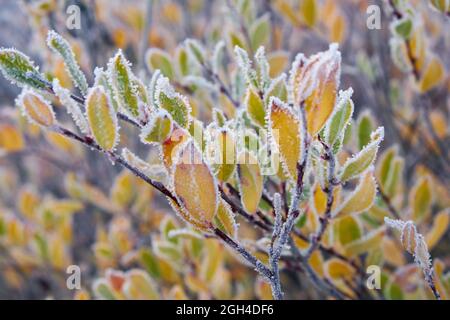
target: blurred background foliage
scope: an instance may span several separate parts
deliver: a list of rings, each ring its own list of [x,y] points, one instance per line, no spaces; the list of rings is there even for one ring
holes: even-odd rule
[[[354,117],[343,152],[338,155],[340,162],[369,142],[371,132],[381,125],[386,129],[375,172],[379,193],[373,207],[357,216],[349,215],[332,224],[336,240],[325,239],[324,250],[317,250],[309,261],[315,271],[351,298],[422,299],[432,298],[420,271],[393,232],[383,228],[383,217],[389,216],[413,221],[424,236],[433,258],[437,289],[443,298],[450,297],[450,236],[448,232],[450,199],[449,124],[450,103],[449,50],[450,42],[448,1],[292,0],[252,0],[218,1],[196,0],[60,0],[3,0],[0,5],[0,46],[15,47],[32,57],[45,73],[58,78],[64,87],[71,88],[72,84],[61,58],[50,53],[46,46],[47,31],[53,29],[68,38],[82,69],[92,84],[94,67],[105,65],[119,47],[131,62],[135,73],[147,79],[154,69],[160,69],[178,90],[189,96],[193,115],[207,124],[213,120],[213,108],[220,108],[228,118],[234,117],[233,101],[225,96],[199,89],[189,63],[183,41],[187,38],[196,38],[211,52],[220,39],[225,41],[224,62],[216,71],[224,80],[234,71],[233,48],[238,45],[253,55],[261,45],[265,46],[272,78],[288,71],[296,54],[301,51],[307,56],[327,49],[329,43],[338,41],[342,55],[341,88],[353,87]],[[110,164],[109,160],[58,134],[44,131],[26,121],[13,105],[19,90],[0,77],[0,298],[111,299],[185,299],[270,299],[270,287],[219,242],[194,232],[187,234],[170,232],[184,226],[161,195],[130,173]],[[293,299],[327,298],[314,288],[296,266],[284,260],[282,276],[286,297]],[[310,234],[324,209],[324,192],[318,187],[314,192],[304,220],[297,225],[304,235]],[[157,163],[157,148],[141,146],[132,128],[124,125],[121,141],[151,163]],[[267,259],[264,252],[258,252],[259,231],[240,220],[239,234],[260,259]],[[368,292],[365,286],[365,268],[372,264],[382,266],[382,290]],[[73,263],[82,269],[82,290],[72,291],[66,288],[66,267]],[[81,11],[81,30],[66,29],[67,7],[77,4]],[[367,26],[367,7],[374,4],[381,8],[381,30],[370,30]],[[307,247],[307,242],[297,236],[295,240],[299,248]],[[155,48],[153,58],[146,62],[147,48]]]

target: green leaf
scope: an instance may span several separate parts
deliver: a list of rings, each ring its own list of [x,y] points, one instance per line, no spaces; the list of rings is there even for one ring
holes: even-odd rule
[[[265,14],[254,21],[250,28],[250,37],[252,49],[255,51],[261,46],[265,45],[268,42],[270,33],[270,18],[269,14]]]
[[[123,55],[120,49],[117,54],[109,61],[108,66],[109,77],[116,101],[118,102],[120,108],[126,112],[132,117],[137,119],[140,115],[139,102],[137,89],[133,82],[135,76],[131,73],[130,64]]]
[[[2,48],[0,51],[0,69],[2,72],[3,76],[14,84],[20,87],[24,87],[29,86],[36,89],[46,89],[46,84],[42,81],[37,79],[44,79],[44,77],[38,70],[28,56],[14,49],[8,49]]]
[[[251,87],[249,87],[246,94],[245,103],[247,109],[247,113],[252,121],[257,125],[261,127],[261,128],[265,128],[266,124],[266,113],[264,103],[257,92]]]
[[[162,143],[168,138],[171,133],[173,129],[173,121],[170,115],[164,110],[159,110],[157,114],[155,114],[149,122],[142,128],[140,136],[141,141],[146,144],[158,143]]]
[[[174,91],[174,89],[170,86],[168,78],[162,76],[158,80],[156,91],[157,103],[158,107],[165,109],[172,117],[175,122],[180,126],[184,128],[189,128],[190,122],[191,121],[190,116],[191,111],[189,102],[187,98]]]
[[[384,137],[384,131],[383,127],[379,127],[378,129],[371,134],[371,142],[364,147],[360,152],[351,158],[347,160],[341,170],[339,177],[342,182],[352,179],[358,176],[371,166],[374,161],[380,144]]]
[[[358,138],[358,145],[359,149],[363,148],[364,146],[368,144],[370,140],[370,136],[375,126],[372,114],[367,110],[368,111],[363,112],[358,118],[357,122],[358,134],[357,132]]]
[[[60,55],[64,62],[66,69],[71,77],[71,78],[77,88],[78,87],[83,95],[86,95],[88,90],[88,84],[86,78],[84,74],[81,70],[75,58],[74,53],[67,40],[53,30],[49,32],[47,38],[47,43],[50,48],[54,52]]]
[[[340,92],[339,101],[335,111],[331,118],[328,122],[325,129],[325,140],[328,145],[332,146],[333,152],[337,153],[342,145],[346,128],[351,118],[353,113],[354,107],[353,103],[351,99],[352,90],[350,89],[344,92]]]
[[[106,300],[116,300],[117,298],[108,282],[104,279],[99,279],[94,282],[93,287],[93,291],[96,297]]]

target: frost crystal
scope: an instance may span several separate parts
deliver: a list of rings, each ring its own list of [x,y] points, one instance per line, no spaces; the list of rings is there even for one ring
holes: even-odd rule
[[[56,77],[52,84],[55,94],[59,99],[62,104],[67,108],[67,112],[71,115],[75,123],[82,133],[88,135],[90,134],[89,126],[86,119],[77,102],[71,98],[71,94],[69,90],[62,87],[59,81]]]
[[[386,224],[390,227],[401,231],[401,240],[403,245],[407,251],[413,254],[416,263],[420,266],[423,271],[427,281],[431,281],[430,280],[433,274],[431,257],[430,256],[424,237],[417,231],[416,227],[412,221],[395,220],[385,217],[384,220]]]
[[[247,83],[254,85],[256,87],[258,87],[256,72],[252,69],[251,62],[246,51],[241,48],[237,46],[235,46],[234,50],[236,57],[238,66],[243,75],[245,76]]]

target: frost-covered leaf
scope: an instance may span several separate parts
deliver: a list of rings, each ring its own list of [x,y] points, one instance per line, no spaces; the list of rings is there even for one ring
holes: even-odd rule
[[[289,61],[289,55],[284,51],[277,51],[270,53],[268,56],[268,61],[270,68],[269,76],[272,77],[276,77],[280,75],[285,69]]]
[[[261,170],[256,158],[249,152],[246,152],[239,155],[237,171],[238,175],[240,196],[242,205],[245,210],[250,213],[254,213],[257,211],[260,200],[262,195],[263,187],[263,177],[261,174]]]
[[[291,94],[295,104],[300,105],[304,104],[306,112],[307,124],[308,131],[311,136],[315,136],[322,128],[333,112],[340,80],[341,64],[341,55],[336,44],[331,44],[328,50],[314,55],[307,59],[302,55],[298,55],[295,60],[290,75],[290,81],[292,92]]]
[[[281,74],[281,75],[271,81],[271,82],[265,93],[264,102],[269,105],[271,97],[275,97],[279,99],[284,102],[287,102],[288,98],[288,91],[286,81],[286,76],[285,74]]]
[[[166,169],[163,164],[151,164],[143,160],[126,148],[122,149],[122,157],[130,164],[146,174],[150,179],[161,182],[166,183],[168,179],[168,173]]]
[[[118,112],[119,110],[119,106],[117,101],[111,84],[108,78],[108,76],[107,72],[102,69],[104,68],[100,68],[96,67],[94,71],[95,78],[94,81],[94,86],[102,86],[104,87],[113,106],[115,111]]]
[[[41,81],[38,79],[44,79],[44,77],[38,70],[28,56],[14,49],[0,48],[0,69],[4,77],[8,80],[20,87],[26,87],[28,86],[37,89],[43,89],[47,86]]]
[[[168,78],[164,77],[159,77],[157,81],[155,97],[157,102],[158,107],[165,109],[172,117],[174,121],[178,123],[178,125],[184,128],[188,128],[191,120],[190,117],[191,110],[189,102],[187,98],[183,96],[176,92],[170,84]]]
[[[245,101],[245,105],[247,110],[247,113],[252,121],[257,125],[264,128],[266,124],[266,113],[264,103],[259,95],[254,88],[250,87],[247,90]]]
[[[236,238],[237,234],[237,225],[236,223],[234,214],[229,206],[225,201],[221,199],[218,208],[217,213],[214,220],[216,225],[224,232],[228,235],[233,238]]]
[[[174,79],[175,73],[173,67],[173,63],[171,58],[168,53],[160,49],[156,48],[152,48],[147,51],[146,56],[146,61],[148,69],[153,72],[156,70],[160,70],[163,75],[170,79]],[[184,70],[186,67],[181,68]]]
[[[54,115],[53,109],[49,102],[44,99],[41,95],[30,89],[24,89],[20,95],[17,99],[16,104],[21,108],[22,112],[30,122],[37,124],[44,127],[49,127],[56,123],[55,113]]]
[[[337,153],[342,145],[346,128],[349,123],[353,113],[354,107],[353,101],[351,100],[351,96],[353,92],[352,88],[348,90],[339,92],[339,101],[337,105],[334,113],[328,122],[325,129],[325,140],[328,145],[332,147],[333,152]]]
[[[408,252],[412,254],[417,265],[421,267],[427,280],[431,278],[433,273],[432,267],[432,263],[430,255],[428,251],[427,245],[423,236],[417,231],[416,227],[412,221],[393,220],[385,217],[385,224],[392,228],[399,230],[401,233],[400,239],[403,246]]]
[[[147,144],[156,143],[162,143],[168,138],[171,133],[173,129],[173,121],[171,116],[165,110],[161,109],[157,113],[153,115],[149,122],[141,129],[140,138],[142,142]]]
[[[104,150],[109,151],[113,150],[117,144],[119,139],[119,128],[116,114],[103,87],[101,86],[90,88],[85,104],[86,114],[91,130],[93,136],[98,145]]]
[[[376,194],[377,189],[375,179],[372,171],[368,171],[365,175],[361,177],[358,185],[354,191],[346,198],[341,206],[337,211],[339,215],[345,215],[353,213],[359,213],[369,209],[372,205],[374,201]]]
[[[247,84],[249,84],[258,89],[259,85],[256,73],[254,69],[252,68],[252,64],[250,60],[246,51],[240,47],[239,46],[235,46],[234,51],[236,58],[237,64],[241,73],[245,77]]]
[[[188,51],[191,56],[198,64],[202,65],[205,63],[206,59],[206,54],[205,50],[201,44],[197,40],[193,39],[188,39],[185,41],[185,45]]]
[[[56,96],[58,97],[61,103],[67,110],[67,111],[71,116],[75,123],[82,133],[86,135],[90,134],[90,131],[88,123],[78,103],[73,98],[72,100],[71,94],[69,90],[61,86],[59,81],[56,77],[53,81],[52,86]]]
[[[217,178],[221,181],[226,181],[230,179],[234,172],[236,167],[236,143],[234,135],[231,130],[224,129],[220,130],[216,130],[212,133],[212,137],[209,137],[208,146],[214,150],[211,150],[214,158],[214,171]]]
[[[173,161],[177,154],[179,149],[188,138],[190,134],[185,130],[174,126],[174,129],[171,134],[162,144],[162,149],[161,147],[162,154],[162,158],[165,165],[168,169],[171,169]]]
[[[367,169],[374,161],[380,144],[384,137],[384,131],[383,127],[379,127],[376,131],[372,132],[371,137],[371,142],[364,147],[360,152],[347,160],[341,169],[339,177],[341,181],[345,182],[346,181],[356,177]]]
[[[132,73],[130,67],[130,63],[125,58],[120,49],[115,56],[109,61],[108,66],[109,79],[114,93],[115,98],[120,108],[126,112],[131,116],[137,119],[140,117],[141,113],[139,106],[139,102],[137,89],[133,81],[135,77]]]
[[[409,198],[409,203],[412,210],[412,220],[417,224],[423,221],[429,216],[431,212],[431,208],[433,200],[430,178],[428,177],[421,177],[414,186],[410,193]]]
[[[299,120],[293,112],[282,102],[278,99],[272,98],[269,111],[269,129],[275,146],[278,150],[285,171],[293,181],[297,179],[297,163],[299,162],[302,153],[301,146],[304,136],[301,132],[301,125]]]
[[[83,95],[86,95],[88,90],[88,84],[85,76],[81,70],[75,58],[75,55],[68,41],[59,34],[52,30],[48,32],[47,39],[47,44],[51,49],[54,52],[60,55],[64,62],[66,68],[74,83],[76,87],[78,87]]]
[[[182,204],[186,211],[192,219],[203,224],[207,224],[211,223],[217,211],[218,203],[218,191],[215,179],[210,169],[203,160],[202,154],[197,148],[192,140],[186,143],[181,147],[177,157],[174,162],[173,175],[174,190],[179,203]]]

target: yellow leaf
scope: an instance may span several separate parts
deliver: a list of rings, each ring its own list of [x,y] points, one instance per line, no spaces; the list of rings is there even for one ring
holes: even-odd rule
[[[431,186],[430,178],[427,176],[420,178],[415,185],[411,191],[409,197],[409,203],[412,210],[412,218],[416,224],[418,224],[428,218],[431,212],[431,207],[433,200]]]
[[[19,151],[23,149],[25,144],[21,133],[17,129],[17,128],[12,125],[8,124],[2,124],[0,127],[0,150],[3,150],[7,152],[15,152]]]
[[[178,152],[179,148],[188,138],[188,133],[184,129],[178,128],[173,130],[169,137],[162,143],[162,149],[161,147],[162,154],[162,158],[167,168],[171,168],[172,166],[173,160],[175,156]]]
[[[238,167],[237,168],[239,183],[239,189],[242,203],[243,207],[247,212],[252,213],[256,212],[262,195],[263,187],[263,177],[261,174],[261,170],[256,158],[248,152],[240,154]]]
[[[446,120],[446,117],[444,113],[439,110],[432,110],[429,115],[432,126],[437,135],[440,139],[444,139],[447,135],[449,126]]]
[[[275,144],[278,149],[285,173],[293,180],[297,180],[297,164],[301,157],[301,141],[305,138],[301,136],[300,129],[300,122],[291,110],[284,103],[277,99],[272,99],[270,105],[270,119],[269,128]]]
[[[288,63],[289,59],[289,57],[287,53],[283,51],[278,51],[272,53],[268,55],[268,61],[270,68],[269,75],[272,79],[280,75],[285,69]]]
[[[308,27],[313,27],[316,21],[317,13],[317,7],[316,0],[303,0],[300,7],[300,11],[302,15],[304,21]]]
[[[331,25],[329,29],[330,32],[329,37],[330,42],[334,42],[341,43],[343,42],[346,28],[346,24],[345,17],[341,15],[338,15],[332,19],[332,21]]]
[[[445,72],[444,67],[439,59],[435,57],[430,62],[427,66],[421,78],[419,85],[420,91],[423,93],[428,91],[436,86],[443,80],[445,76]]]
[[[237,235],[237,226],[234,215],[230,208],[228,204],[224,202],[221,198],[216,216],[216,222],[222,230],[223,231],[234,239]]]
[[[117,116],[103,87],[102,86],[98,86],[91,89],[86,99],[86,112],[88,121],[94,138],[97,143],[103,150],[110,151],[114,149],[119,139]]]
[[[317,183],[315,188],[314,191],[314,197],[313,195],[314,203],[314,207],[318,214],[321,216],[325,213],[327,200],[327,195],[322,189],[319,183]]]
[[[325,268],[327,276],[332,279],[345,279],[349,281],[351,281],[353,276],[355,272],[355,269],[349,264],[340,259],[336,258],[331,258],[325,262]]]
[[[174,190],[179,203],[183,205],[190,217],[195,221],[205,224],[210,224],[217,211],[218,203],[218,192],[216,183],[213,175],[210,169],[205,163],[202,158],[202,154],[197,148],[192,140],[182,146],[177,159],[175,160],[173,172]]]
[[[401,266],[405,264],[405,259],[403,253],[403,249],[398,246],[397,243],[388,237],[384,237],[381,244],[384,258],[390,263],[396,266]]]
[[[435,216],[433,221],[433,225],[430,231],[429,230],[425,237],[427,245],[430,250],[435,246],[446,232],[450,221],[450,216],[449,211],[448,209],[440,212]]]
[[[359,213],[369,209],[372,205],[374,201],[376,194],[376,184],[372,170],[360,178],[360,182],[356,188],[345,200],[338,212],[339,215],[346,215],[352,213]]]
[[[345,254],[348,256],[352,256],[360,254],[369,251],[374,248],[379,246],[383,236],[385,232],[384,226],[379,228],[372,231],[368,234],[361,238],[348,244],[344,248]]]
[[[216,140],[213,144],[215,155],[215,163],[214,168],[216,177],[221,181],[225,181],[229,180],[235,171],[236,165],[236,143],[232,131],[224,129],[218,131],[215,138]]]
[[[48,127],[52,125],[56,122],[55,116],[52,108],[50,104],[42,97],[36,93],[26,88],[18,98],[18,103],[22,110],[23,114],[27,117],[30,122],[40,125],[44,127]]]

